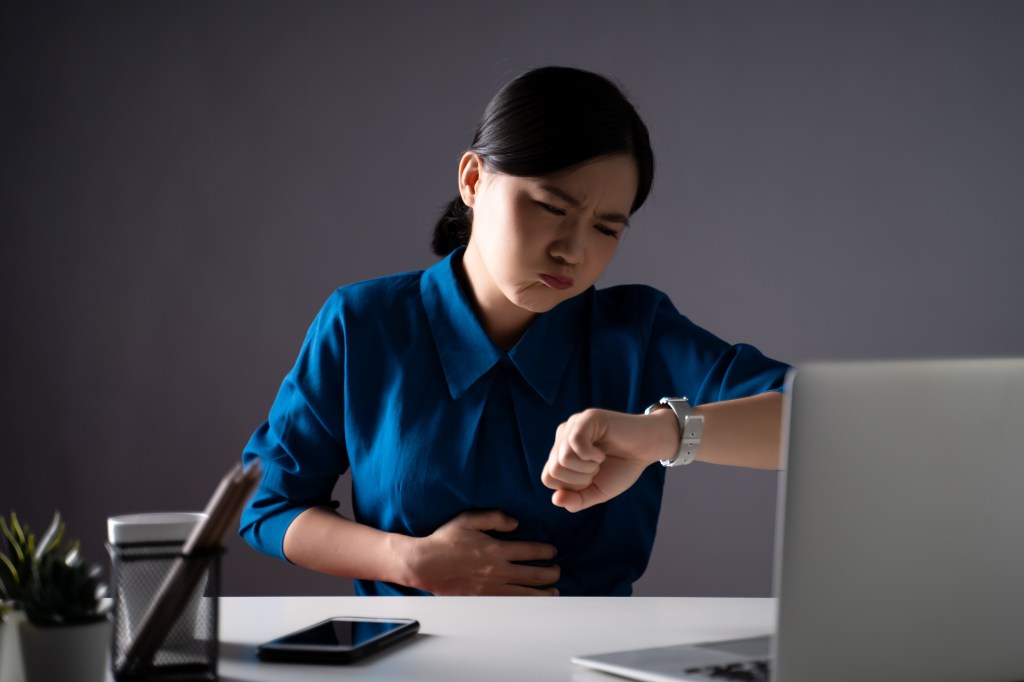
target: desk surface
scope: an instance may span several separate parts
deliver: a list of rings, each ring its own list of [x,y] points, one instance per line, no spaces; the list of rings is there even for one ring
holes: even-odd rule
[[[248,682],[338,680],[455,682],[489,680],[524,680],[539,682],[550,680],[603,681],[618,679],[575,666],[569,661],[573,655],[768,634],[774,628],[774,599],[709,598],[625,598],[287,597],[228,597],[221,600],[220,624],[221,652],[219,671],[222,682]],[[260,663],[255,656],[255,645],[333,616],[415,617],[422,625],[418,636],[361,663],[345,666],[315,666]]]

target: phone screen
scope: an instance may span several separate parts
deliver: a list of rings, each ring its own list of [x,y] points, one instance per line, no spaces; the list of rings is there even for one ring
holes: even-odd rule
[[[356,660],[415,634],[419,628],[419,623],[414,620],[363,618],[333,618],[258,646],[257,653],[261,660],[319,663],[344,663]]]
[[[276,644],[325,647],[336,649],[354,648],[362,646],[393,631],[406,626],[406,622],[379,620],[333,619],[276,640]]]

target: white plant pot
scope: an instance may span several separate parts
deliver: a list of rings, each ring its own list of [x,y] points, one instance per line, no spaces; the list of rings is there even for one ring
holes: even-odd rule
[[[20,646],[19,629],[18,623],[26,619],[21,611],[10,611],[0,622],[0,682],[25,682]]]
[[[81,625],[65,626],[37,627],[26,621],[19,624],[19,635],[26,682],[103,682],[107,679],[108,659],[112,634],[112,622],[105,619],[97,622]]]

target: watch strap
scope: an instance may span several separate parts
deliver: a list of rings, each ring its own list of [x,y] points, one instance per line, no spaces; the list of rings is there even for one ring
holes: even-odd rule
[[[670,397],[663,397],[658,402],[648,407],[645,411],[645,415],[661,407],[666,406],[671,409],[677,418],[681,435],[679,448],[672,459],[661,460],[661,464],[666,467],[684,466],[693,462],[699,449],[704,422],[704,416],[694,414],[687,398],[683,397],[674,398]]]

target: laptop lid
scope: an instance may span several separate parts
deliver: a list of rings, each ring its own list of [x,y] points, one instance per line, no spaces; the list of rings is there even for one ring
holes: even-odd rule
[[[775,590],[779,603],[772,678],[775,682],[863,681],[1002,682],[1024,678],[1024,359],[806,364],[790,374],[787,384],[785,451],[787,463],[780,490],[776,544]],[[573,662],[633,679],[655,681],[725,679],[699,667],[760,658],[764,640],[724,642],[744,648],[740,653],[718,642],[574,657]]]
[[[773,679],[782,682],[888,680],[942,682],[1001,682],[1024,679],[1024,359],[806,364],[791,374],[787,394],[786,472],[779,503],[781,537],[777,547],[775,577],[779,608]]]

